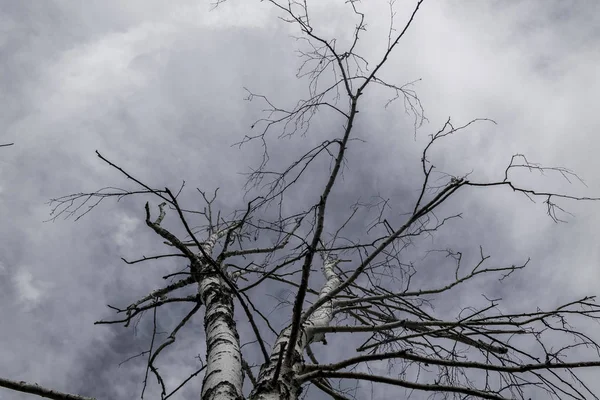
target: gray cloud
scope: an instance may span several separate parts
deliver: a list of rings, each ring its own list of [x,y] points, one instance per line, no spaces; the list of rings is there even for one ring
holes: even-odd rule
[[[211,191],[220,186],[219,206],[229,212],[244,205],[240,191],[245,179],[239,173],[258,163],[263,149],[252,142],[241,149],[229,146],[243,138],[263,107],[259,102],[245,102],[244,86],[287,106],[306,94],[306,83],[293,78],[299,64],[294,49],[301,45],[288,36],[292,32],[263,4],[229,2],[209,14],[209,3],[183,0],[178,2],[138,1],[91,1],[78,8],[63,0],[38,3],[6,2],[0,19],[1,142],[16,142],[16,146],[0,149],[0,207],[4,222],[0,229],[0,343],[0,377],[32,381],[61,390],[107,398],[138,396],[144,371],[142,358],[118,368],[116,364],[146,348],[151,317],[140,324],[137,337],[123,327],[94,327],[93,321],[110,316],[106,304],[123,305],[164,283],[160,277],[181,264],[174,261],[142,266],[124,265],[120,259],[159,253],[164,246],[144,224],[143,199],[108,200],[78,222],[42,223],[49,218],[48,198],[109,186],[134,187],[95,156],[94,149],[155,187],[187,185],[182,198],[191,209],[201,204],[194,187]],[[499,125],[481,124],[447,141],[432,153],[438,169],[460,175],[471,171],[479,179],[498,179],[514,152],[525,152],[533,161],[571,167],[585,179],[589,188],[544,176],[522,175],[523,182],[582,195],[600,194],[596,102],[600,89],[597,75],[600,16],[596,2],[428,2],[381,76],[398,84],[422,78],[415,86],[430,121],[415,135],[401,103],[382,109],[390,94],[376,88],[368,92],[355,131],[365,141],[350,151],[343,181],[333,196],[331,221],[344,221],[353,202],[377,194],[393,200],[396,223],[419,187],[419,156],[428,134],[436,131],[450,115],[458,124],[480,116],[495,119]],[[598,221],[596,205],[569,202],[566,207],[576,215],[568,225],[556,225],[544,216],[545,209],[505,190],[461,194],[439,212],[446,215],[462,211],[464,217],[406,254],[408,258],[427,248],[459,246],[470,260],[476,258],[481,244],[498,264],[513,264],[532,257],[531,267],[499,288],[492,282],[480,282],[476,290],[458,292],[441,309],[450,311],[479,300],[484,289],[505,298],[508,309],[537,303],[550,306],[584,294],[594,294],[600,280],[595,232]],[[306,138],[296,137],[273,142],[270,149],[272,166],[285,165],[291,157],[336,134],[340,123],[325,111],[316,116]],[[161,367],[176,382],[196,367],[194,355],[203,352],[199,322],[180,334],[176,348],[164,358]],[[360,49],[371,59],[381,54],[387,32],[385,2],[364,5],[372,19]],[[335,5],[324,2],[315,8],[314,19],[323,32],[338,35],[340,48],[352,32],[351,14],[330,12]],[[306,208],[320,188],[307,181],[300,185],[288,209]],[[423,282],[444,278],[447,273],[434,257],[421,263]],[[165,330],[188,310],[177,306],[161,317]],[[327,359],[350,344],[322,348]],[[361,235],[362,219],[348,228],[348,235]],[[272,315],[279,327],[286,322],[286,312]],[[26,397],[0,390],[0,399]],[[164,223],[183,234],[172,219]],[[269,301],[257,301],[269,311]],[[398,23],[407,12],[398,10]]]

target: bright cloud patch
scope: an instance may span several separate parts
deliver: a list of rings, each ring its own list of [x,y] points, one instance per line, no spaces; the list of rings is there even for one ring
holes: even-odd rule
[[[13,278],[13,282],[17,291],[19,303],[28,310],[36,306],[41,300],[46,290],[46,285],[42,282],[34,278],[31,272],[21,267],[16,273]]]

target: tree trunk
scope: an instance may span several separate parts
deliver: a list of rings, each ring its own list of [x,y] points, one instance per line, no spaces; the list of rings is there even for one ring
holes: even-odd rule
[[[201,398],[203,400],[236,400],[243,399],[242,392],[242,368],[239,338],[234,317],[234,310],[232,294],[227,285],[208,263],[203,263],[201,274],[202,278],[198,286],[198,292],[206,309],[204,319],[207,353],[207,369],[204,377]],[[219,235],[213,234],[207,243],[203,245],[206,254],[211,254]]]
[[[297,382],[296,377],[304,365],[304,352],[308,344],[318,341],[324,341],[324,334],[313,334],[312,328],[328,326],[333,317],[333,301],[328,301],[316,310],[302,325],[294,351],[291,364],[287,366],[283,364],[285,350],[289,343],[289,338],[291,330],[291,325],[284,329],[278,338],[273,348],[269,363],[262,366],[256,386],[250,395],[250,400],[296,400],[301,392],[301,382]],[[320,292],[319,298],[323,297],[335,289],[340,285],[340,280],[334,271],[335,266],[339,261],[329,257],[324,260],[323,271],[326,278],[326,282]]]

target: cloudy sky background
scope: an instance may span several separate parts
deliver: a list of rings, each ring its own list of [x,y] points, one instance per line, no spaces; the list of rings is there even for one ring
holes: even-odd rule
[[[202,206],[194,188],[211,191],[220,186],[219,206],[227,213],[243,205],[240,189],[245,180],[241,173],[260,160],[261,146],[229,147],[247,134],[263,105],[244,101],[244,86],[288,107],[306,93],[306,83],[294,78],[298,62],[290,29],[266,3],[230,1],[212,12],[206,1],[91,1],[80,3],[67,1],[17,2],[0,0],[0,97],[0,142],[15,142],[15,146],[1,149],[0,179],[0,376],[105,399],[121,399],[139,395],[145,363],[135,361],[118,368],[118,363],[146,348],[149,336],[143,322],[138,330],[93,325],[93,321],[110,316],[106,303],[124,306],[162,284],[161,276],[180,266],[176,261],[127,266],[119,258],[133,259],[163,251],[162,241],[144,225],[144,199],[108,200],[79,221],[49,221],[48,199],[107,186],[134,187],[95,156],[95,149],[152,186],[177,188],[185,178],[187,208]],[[377,194],[392,199],[398,223],[407,197],[420,187],[419,156],[428,134],[437,131],[449,116],[458,124],[480,117],[494,119],[499,125],[483,124],[446,141],[431,154],[438,169],[461,176],[472,170],[474,179],[500,179],[512,153],[525,153],[531,161],[571,168],[589,185],[568,184],[556,176],[523,176],[523,182],[538,188],[566,191],[576,195],[600,196],[600,143],[596,96],[600,95],[600,6],[596,1],[425,2],[414,23],[382,73],[387,80],[400,84],[422,78],[415,86],[429,120],[415,135],[400,103],[383,110],[387,94],[375,89],[364,97],[355,133],[367,141],[349,152],[345,179],[334,196],[333,217],[342,220],[355,200]],[[570,223],[555,225],[545,214],[545,207],[503,190],[462,193],[447,206],[447,213],[463,213],[464,218],[440,233],[428,248],[458,246],[476,258],[479,244],[499,263],[512,264],[532,257],[530,268],[499,289],[481,282],[472,292],[457,293],[455,300],[464,307],[481,298],[482,287],[501,291],[509,309],[523,305],[551,307],[575,297],[597,294],[600,276],[597,234],[599,204],[563,203],[576,217],[565,216]],[[201,321],[196,321],[178,336],[177,347],[161,356],[161,371],[168,371],[171,387],[196,369],[194,355],[206,351],[193,331],[201,331]],[[339,49],[349,40],[355,22],[342,1],[322,1],[313,8],[313,24],[321,35],[338,38]],[[340,131],[340,121],[322,113],[307,136],[273,143],[271,155],[275,165]],[[366,6],[368,29],[359,48],[365,59],[376,60],[386,46],[387,2],[374,0]],[[396,1],[398,24],[405,22],[413,1]],[[160,316],[166,330],[187,308],[175,309]],[[306,208],[316,201],[309,187],[292,207]],[[194,398],[202,380],[198,377],[178,399]],[[0,388],[0,399],[31,399]],[[181,233],[172,215],[164,224]],[[598,328],[592,325],[590,334],[600,337]],[[284,323],[289,308],[276,319]],[[329,358],[337,350],[323,349]],[[267,311],[272,300],[262,300]]]

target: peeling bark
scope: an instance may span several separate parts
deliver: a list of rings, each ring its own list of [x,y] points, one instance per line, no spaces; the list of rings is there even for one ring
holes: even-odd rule
[[[304,352],[308,344],[317,341],[324,341],[324,333],[314,333],[312,328],[328,326],[333,317],[333,303],[331,299],[315,310],[301,327],[293,354],[291,367],[282,366],[282,359],[288,345],[291,332],[291,325],[283,330],[273,347],[274,349],[270,357],[270,362],[262,366],[258,379],[258,383],[250,395],[250,400],[296,400],[302,392],[301,383],[295,381],[304,364]],[[338,287],[341,281],[334,271],[335,266],[339,261],[329,257],[324,260],[323,271],[326,281],[319,295],[320,299]]]
[[[204,322],[207,351],[207,370],[204,378],[201,399],[206,400],[226,400],[230,399],[237,400],[243,399],[242,392],[242,365],[239,338],[234,319],[234,308],[232,294],[230,290],[208,263],[202,263],[202,278],[198,286],[198,292],[206,308]],[[214,234],[203,246],[206,254],[211,254],[218,235]]]

